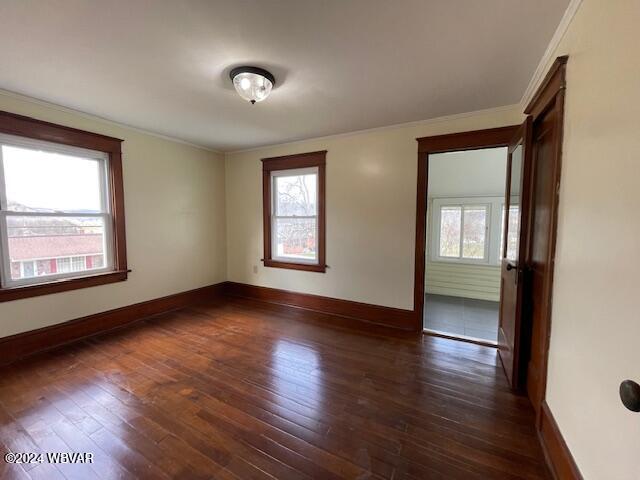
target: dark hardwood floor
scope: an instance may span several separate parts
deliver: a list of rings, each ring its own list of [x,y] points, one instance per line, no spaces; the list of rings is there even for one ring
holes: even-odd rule
[[[375,327],[368,333],[346,329],[337,317],[240,299],[229,299],[217,304],[202,305],[158,316],[117,331],[34,356],[0,370],[0,450],[16,452],[93,452],[94,464],[0,464],[0,478],[64,478],[303,479],[528,479],[549,478],[533,426],[533,413],[527,399],[510,393],[495,349],[428,336],[390,335]]]

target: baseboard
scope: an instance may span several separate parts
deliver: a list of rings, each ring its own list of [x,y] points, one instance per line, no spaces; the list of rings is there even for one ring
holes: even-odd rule
[[[54,325],[6,337],[0,339],[0,365],[11,363],[23,357],[81,339],[124,326],[151,316],[180,308],[221,295],[225,283],[220,283],[127,306]]]
[[[540,413],[540,422],[539,439],[549,467],[556,480],[584,480],[565,441],[551,412],[546,402],[543,400]]]
[[[263,301],[270,303],[295,307],[348,318],[356,321],[373,323],[379,325],[407,331],[421,331],[421,325],[417,326],[414,311],[357,302],[321,296],[232,282],[225,282],[225,293],[229,295]]]

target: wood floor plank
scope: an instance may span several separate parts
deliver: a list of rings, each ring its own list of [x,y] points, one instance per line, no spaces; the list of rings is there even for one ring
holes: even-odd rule
[[[307,479],[549,479],[533,424],[533,412],[526,398],[512,394],[502,371],[495,349],[433,337],[354,331],[335,318],[323,314],[236,298],[224,302],[206,303],[150,318],[135,325],[53,350],[0,369],[0,448],[13,451],[78,451],[94,453],[95,463],[86,465],[34,464],[16,468],[4,464],[0,469],[2,478],[66,478]]]

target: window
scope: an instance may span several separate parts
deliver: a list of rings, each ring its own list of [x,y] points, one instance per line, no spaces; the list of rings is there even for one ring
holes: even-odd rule
[[[263,159],[264,241],[265,256],[263,260],[265,266],[321,272],[325,272],[325,216],[324,185],[326,152],[322,151],[296,155]]]
[[[474,260],[487,260],[487,228],[489,209],[489,205],[443,205],[439,207],[440,211],[439,242],[439,254],[441,258]]]
[[[429,222],[429,254],[431,261],[477,264],[496,265],[500,264],[502,229],[501,214],[504,197],[486,197],[433,198],[429,200],[429,209],[430,213]]]
[[[518,239],[519,229],[518,225],[520,220],[519,209],[519,205],[511,205],[509,209],[509,234],[507,240],[507,251],[506,258],[510,260],[515,260],[517,256]],[[502,221],[500,249],[500,258],[503,258],[504,250],[505,215],[505,206],[503,203],[502,208]]]
[[[126,279],[126,252],[124,242],[124,214],[122,202],[122,188],[120,140],[51,124],[0,111],[0,301],[4,301],[112,282]]]

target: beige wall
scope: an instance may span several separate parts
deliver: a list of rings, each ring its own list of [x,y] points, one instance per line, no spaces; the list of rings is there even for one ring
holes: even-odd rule
[[[638,270],[640,266],[640,59],[638,47],[639,37],[640,2],[636,0],[584,0],[554,56],[569,53],[561,190],[547,394],[547,401],[586,480],[630,480],[640,478],[640,416],[624,409],[618,397],[619,382],[628,377],[640,382],[640,323]]]
[[[220,282],[226,279],[224,160],[222,155],[198,148],[152,136],[63,109],[0,92],[0,109],[60,124],[117,137],[123,139],[123,160],[128,258],[132,272],[128,281],[119,283],[0,304],[0,337],[50,325],[91,314]]]
[[[413,309],[414,259],[417,158],[417,137],[501,126],[519,123],[522,119],[518,106],[492,111],[436,120],[413,125],[325,138],[226,155],[228,279],[234,281],[406,309]],[[325,274],[262,267],[260,260],[263,256],[261,158],[317,150],[327,150],[327,262],[330,267]]]

